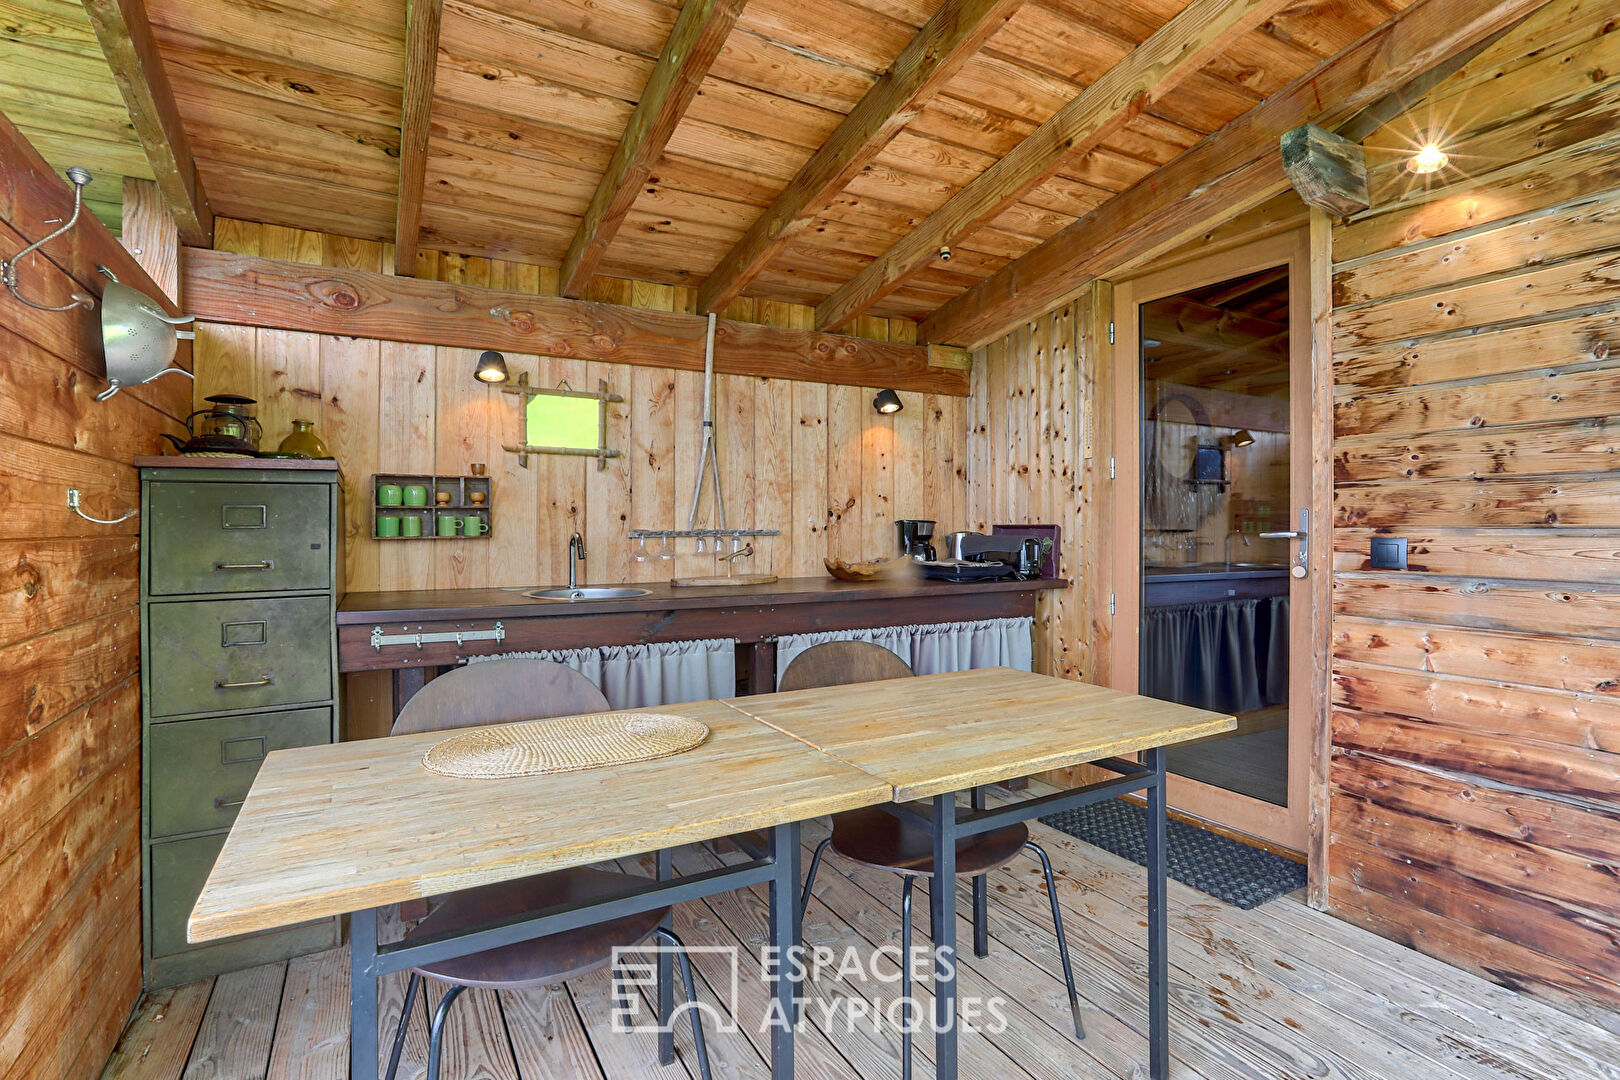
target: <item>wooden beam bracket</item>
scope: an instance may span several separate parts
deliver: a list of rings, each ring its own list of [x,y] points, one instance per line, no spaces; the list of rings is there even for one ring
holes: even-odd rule
[[[1312,124],[1304,124],[1285,133],[1280,142],[1282,164],[1292,186],[1306,204],[1336,216],[1346,217],[1370,208],[1367,167],[1363,148],[1357,143]]]

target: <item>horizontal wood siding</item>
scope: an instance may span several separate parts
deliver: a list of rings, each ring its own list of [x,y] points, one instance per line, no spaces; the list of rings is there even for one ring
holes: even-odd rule
[[[506,353],[513,379],[525,371],[533,384],[595,390],[601,379],[626,402],[609,406],[607,443],[624,452],[600,471],[586,458],[536,456],[525,470],[501,446],[519,441],[520,400],[473,380],[474,350],[207,323],[198,326],[196,400],[227,390],[256,397],[268,444],[275,445],[297,417],[311,420],[344,469],[348,491],[345,542],[346,587],[352,591],[540,585],[566,581],[568,537],[577,529],[588,541],[582,579],[597,582],[644,581],[723,573],[725,568],[684,541],[674,562],[659,561],[655,541],[639,563],[628,529],[684,527],[699,464],[702,375],[694,372]],[[822,576],[824,556],[856,560],[893,553],[895,518],[932,517],[946,523],[962,520],[967,398],[903,392],[904,411],[882,416],[871,407],[877,388],[718,374],[713,402],[728,525],[780,529],[782,536],[755,540],[756,555],[737,570],[791,576]],[[379,541],[372,538],[370,478],[381,471],[462,474],[474,461],[489,465],[494,533],[489,541]],[[391,245],[221,218],[216,223],[217,250],[387,273],[392,266]],[[556,270],[425,251],[417,258],[417,277],[556,296]],[[584,299],[658,310],[693,312],[693,289],[597,278]],[[368,675],[348,678],[349,733],[378,733],[388,697],[384,680]],[[814,313],[806,306],[746,300],[732,302],[724,317],[809,330]],[[910,321],[867,318],[848,328],[863,337],[909,343]],[[706,486],[698,525],[713,526],[712,485]]]
[[[87,514],[113,518],[136,506],[139,494],[133,456],[158,451],[158,432],[180,433],[190,390],[173,377],[96,404],[92,396],[105,386],[96,314],[36,312],[0,292],[0,505],[0,673],[0,938],[0,1076],[10,1080],[97,1077],[139,993],[141,979],[139,833],[140,768],[138,518],[113,526],[91,524],[66,509],[66,488],[81,488]],[[25,260],[18,276],[26,296],[57,304],[76,288],[100,292],[96,264],[104,264],[126,283],[153,293],[156,287],[102,226],[87,217],[71,234]],[[70,189],[1,116],[0,153],[7,179],[0,187],[0,257],[10,258],[71,206]]]
[[[1614,901],[1620,854],[1620,492],[1611,419],[1620,407],[1620,78],[1620,34],[1610,15],[1572,0],[1557,0],[1435,89],[1424,102],[1367,139],[1375,208],[1334,228],[1335,479],[1330,904],[1340,916],[1612,1026],[1620,997],[1620,918]],[[1401,167],[1408,148],[1437,117],[1455,125],[1442,139],[1455,165],[1426,187]],[[1409,540],[1407,571],[1371,570],[1368,541],[1382,534]]]

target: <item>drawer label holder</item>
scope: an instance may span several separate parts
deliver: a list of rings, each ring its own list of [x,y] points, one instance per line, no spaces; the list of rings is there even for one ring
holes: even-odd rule
[[[414,646],[419,649],[426,644],[452,642],[459,646],[471,641],[485,641],[502,642],[506,636],[503,622],[496,621],[490,630],[459,630],[455,631],[385,634],[381,625],[374,626],[370,638],[370,643],[374,650],[380,651],[383,646]]]

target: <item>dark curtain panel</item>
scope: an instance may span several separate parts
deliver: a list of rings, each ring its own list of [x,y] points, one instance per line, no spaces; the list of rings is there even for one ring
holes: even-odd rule
[[[1142,692],[1147,695],[1214,711],[1234,713],[1287,703],[1288,598],[1282,597],[1228,600],[1148,608],[1142,620]]]

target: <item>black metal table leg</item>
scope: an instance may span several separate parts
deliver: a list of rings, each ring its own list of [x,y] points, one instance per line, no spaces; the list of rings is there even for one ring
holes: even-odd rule
[[[1150,1071],[1151,1080],[1168,1080],[1169,1066],[1167,875],[1166,826],[1165,753],[1163,747],[1145,751],[1144,762],[1155,777],[1146,792],[1148,814],[1146,843],[1147,853],[1148,946]]]
[[[792,1080],[794,1073],[794,1028],[798,1015],[797,1001],[798,987],[794,974],[800,948],[799,882],[800,874],[800,825],[796,822],[772,828],[772,856],[774,867],[769,889],[770,905],[771,944],[774,948],[776,961],[772,986],[773,1005],[770,1011],[772,1080]]]
[[[932,817],[934,872],[929,891],[934,938],[934,993],[936,1044],[936,1080],[957,1080],[958,1048],[956,1017],[956,895],[954,886],[956,863],[956,817],[954,792],[934,797]]]
[[[672,956],[666,947],[661,947],[656,955],[657,995],[657,1011],[660,1029],[658,1037],[658,1055],[660,1064],[667,1066],[673,1064],[675,1057],[674,1035],[670,1020],[673,1009],[673,969]],[[661,849],[656,854],[656,880],[668,881],[672,875],[672,852],[668,849]],[[673,930],[673,914],[660,924],[667,930]]]
[[[351,988],[350,1080],[378,1080],[378,981],[374,966],[377,953],[377,910],[369,908],[350,914]]]
[[[988,927],[987,916],[988,905],[987,886],[987,875],[980,874],[972,878],[971,885],[973,908],[973,945],[975,957],[989,957]],[[986,806],[985,790],[983,786],[975,786],[971,792],[971,808],[976,811],[984,810]]]

